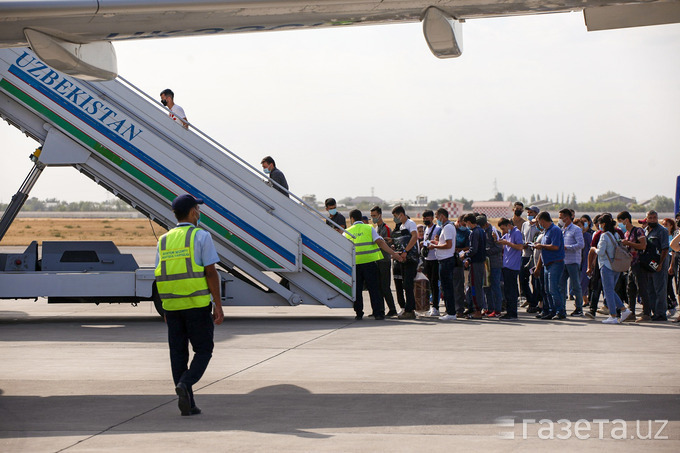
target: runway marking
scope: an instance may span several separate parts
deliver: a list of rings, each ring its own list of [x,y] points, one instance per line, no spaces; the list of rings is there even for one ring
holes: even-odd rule
[[[97,328],[101,329],[114,328],[122,328],[126,326],[122,325],[81,325],[82,328]]]

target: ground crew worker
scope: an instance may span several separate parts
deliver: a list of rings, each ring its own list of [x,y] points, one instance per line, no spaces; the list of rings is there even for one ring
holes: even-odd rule
[[[172,204],[172,209],[178,221],[177,226],[161,237],[157,247],[155,275],[157,288],[165,313],[165,318],[168,328],[168,338],[172,373],[180,411],[183,416],[200,414],[201,410],[196,406],[193,395],[192,386],[197,383],[205,371],[211,358],[214,345],[213,338],[214,324],[222,324],[224,317],[221,303],[219,277],[214,265],[219,261],[211,236],[208,232],[197,227],[200,214],[199,206],[204,201],[185,194],[177,197]],[[191,342],[194,354],[191,364],[187,367],[189,360],[188,342]]]
[[[380,292],[378,268],[376,262],[383,258],[381,249],[393,258],[399,260],[400,256],[384,242],[376,230],[362,221],[362,212],[356,209],[351,211],[349,215],[352,226],[347,230],[351,235],[344,233],[345,236],[354,242],[355,246],[356,272],[356,296],[354,304],[354,308],[356,315],[355,319],[359,320],[363,319],[363,288],[365,282],[368,289],[374,317],[378,320],[384,320],[384,306]]]

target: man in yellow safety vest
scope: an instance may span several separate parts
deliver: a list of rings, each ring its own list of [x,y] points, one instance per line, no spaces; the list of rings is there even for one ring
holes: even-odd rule
[[[206,369],[211,358],[214,345],[213,338],[215,324],[221,324],[224,318],[220,296],[220,280],[214,264],[219,261],[210,233],[197,227],[200,215],[199,205],[204,201],[185,194],[177,197],[171,205],[178,222],[177,226],[161,237],[157,248],[155,273],[157,290],[162,301],[168,330],[168,337],[172,373],[180,411],[183,416],[200,414],[201,410],[196,406],[193,395],[192,386],[199,381]],[[193,347],[194,355],[189,367],[189,341]]]
[[[382,250],[394,259],[401,260],[400,256],[385,243],[376,230],[362,221],[362,212],[356,209],[349,213],[352,226],[346,230],[352,235],[345,233],[344,235],[355,243],[356,274],[356,294],[354,308],[356,315],[355,319],[359,320],[363,319],[363,288],[365,282],[368,289],[374,316],[376,320],[384,320],[384,305],[379,286],[379,275],[376,261],[383,259]]]

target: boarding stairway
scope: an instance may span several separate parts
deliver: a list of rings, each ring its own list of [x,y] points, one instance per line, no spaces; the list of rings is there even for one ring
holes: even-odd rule
[[[268,184],[266,176],[193,126],[187,130],[167,116],[169,110],[122,78],[105,82],[88,82],[65,75],[52,69],[26,48],[0,49],[0,117],[40,143],[43,149],[35,155],[37,176],[43,168],[53,166],[72,166],[165,228],[171,228],[177,223],[171,210],[171,202],[178,194],[187,193],[206,201],[201,208],[201,226],[212,234],[222,266],[229,276],[225,289],[228,305],[273,305],[322,304],[332,307],[350,307],[355,295],[354,245],[326,224],[322,214],[293,195],[290,199]]]

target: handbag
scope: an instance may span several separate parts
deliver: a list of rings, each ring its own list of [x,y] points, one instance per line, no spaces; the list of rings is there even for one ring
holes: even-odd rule
[[[430,309],[430,304],[428,295],[429,281],[423,273],[419,271],[414,279],[414,293],[416,304],[415,311],[426,311]]]
[[[423,246],[422,247],[420,251],[420,254],[423,259],[427,258],[430,251],[429,247]],[[427,240],[428,242],[432,240],[432,237],[437,227],[435,224],[430,230]]]
[[[615,245],[614,256],[610,258],[609,254],[606,254],[611,266],[612,270],[615,272],[623,272],[627,271],[630,267],[632,260],[632,254],[623,246],[618,242],[610,232],[605,233],[611,238]]]

